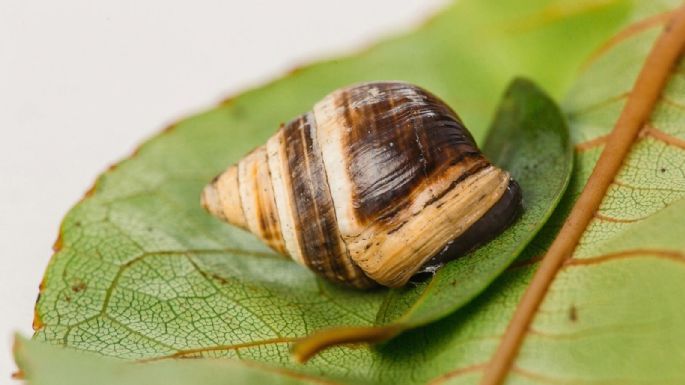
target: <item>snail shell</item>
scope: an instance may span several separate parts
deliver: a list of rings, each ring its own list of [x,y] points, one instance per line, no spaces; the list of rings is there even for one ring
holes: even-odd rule
[[[460,255],[498,234],[514,221],[521,208],[521,191],[508,173],[492,165],[482,154],[458,116],[441,100],[417,86],[400,82],[372,82],[336,90],[316,104],[313,110],[284,125],[262,146],[257,148],[214,179],[203,191],[202,204],[213,215],[252,232],[273,248],[329,280],[360,288],[382,285],[392,287],[402,286],[418,271],[433,271],[443,263]]]

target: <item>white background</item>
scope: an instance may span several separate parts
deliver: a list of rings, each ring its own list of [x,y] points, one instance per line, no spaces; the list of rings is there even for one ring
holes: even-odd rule
[[[393,32],[404,31],[423,20],[444,4],[446,0],[279,0],[263,1],[205,0],[201,1],[139,0],[94,1],[90,0],[0,0],[0,384],[12,383],[9,377],[14,368],[9,351],[14,331],[30,336],[34,301],[62,217],[107,166],[129,154],[137,143],[182,116],[201,110],[242,89],[265,82],[300,64],[354,50]]]

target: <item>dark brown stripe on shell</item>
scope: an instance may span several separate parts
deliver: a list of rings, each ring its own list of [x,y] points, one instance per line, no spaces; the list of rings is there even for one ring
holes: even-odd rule
[[[249,182],[252,184],[249,188],[255,201],[253,206],[254,216],[256,219],[256,233],[269,245],[279,252],[284,252],[284,245],[279,222],[278,221],[273,190],[270,184],[268,186],[260,185],[260,181],[265,179],[264,172],[268,175],[267,179],[271,181],[266,152],[261,146],[248,154],[257,158],[248,163],[248,168],[247,172],[250,173],[246,181],[240,180],[240,172],[237,172],[238,183],[245,183]],[[241,195],[241,209],[244,217],[244,203]]]
[[[338,105],[344,110],[343,115],[350,130],[343,138],[343,147],[347,149],[350,178],[352,182],[352,197],[357,216],[361,222],[376,220],[380,218],[390,218],[410,203],[416,190],[428,186],[431,178],[439,176],[452,166],[467,158],[478,158],[482,157],[472,138],[455,113],[436,97],[424,90],[404,83],[371,83],[344,90],[338,100]]]
[[[326,175],[320,149],[312,139],[316,124],[311,114],[306,114],[288,124],[284,129],[288,161],[288,169],[292,183],[294,203],[294,223],[305,263],[315,272],[331,280],[348,285],[358,283],[360,275],[364,277],[360,269],[354,266],[354,272],[349,272],[345,262],[348,258],[338,227],[333,202],[327,182]]]
[[[439,192],[433,196],[433,198],[426,202],[424,207],[430,205],[435,202],[439,200],[462,182],[469,177],[490,166],[490,164],[487,160],[480,156],[478,157],[473,157],[469,156],[462,159],[459,161],[469,163],[469,165],[461,175],[457,179],[453,180],[447,188]],[[437,206],[439,209],[440,205]]]
[[[274,193],[271,185],[267,186],[255,186],[255,192],[258,188],[271,189],[270,193],[267,198],[261,193],[256,193],[258,201],[256,205],[256,213],[261,231],[262,237],[266,240],[268,244],[273,245],[277,251],[281,252],[285,251],[285,247],[279,221],[277,215]],[[259,167],[264,167],[267,171],[269,183],[272,181],[271,176],[266,155],[266,151],[264,151],[264,162],[259,165]],[[270,200],[269,202],[262,202],[265,198]],[[262,210],[267,207],[271,210]]]
[[[249,226],[245,213],[245,204],[243,200],[242,194],[240,192],[240,187],[243,182],[240,177],[240,173],[239,169],[240,165],[240,162],[236,164],[237,171],[236,169],[236,186],[238,187],[238,191],[236,192],[238,195],[239,207],[243,218],[245,218],[245,222],[246,230]]]
[[[412,214],[411,217],[421,215],[423,210],[428,206],[439,200],[459,185],[462,181],[484,169],[490,166],[490,163],[482,158],[478,158],[475,162],[472,162],[471,166],[445,189],[441,191],[425,203],[420,210]],[[390,229],[386,233],[389,235],[398,231],[408,222],[408,220],[404,220]],[[378,221],[386,221],[390,218],[380,217]],[[446,202],[442,202],[435,207],[439,208]]]

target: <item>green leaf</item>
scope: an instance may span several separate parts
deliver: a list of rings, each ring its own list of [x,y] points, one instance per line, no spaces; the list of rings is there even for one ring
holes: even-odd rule
[[[685,383],[685,311],[680,293],[685,289],[685,223],[682,219],[685,209],[685,132],[681,129],[685,123],[685,83],[683,79],[685,64],[681,56],[649,117],[605,195],[600,206],[576,247],[572,257],[558,273],[530,327],[514,365],[514,374],[509,378],[522,378],[531,383],[534,378],[560,382],[590,381],[610,383]],[[630,94],[637,98],[649,98],[636,92],[633,85],[657,39],[669,26],[663,17],[659,22],[649,20],[612,41],[581,75],[564,103],[576,148],[576,171],[562,206],[570,207],[585,185]],[[562,209],[549,228],[555,228],[566,214]],[[541,238],[536,247],[544,249],[548,244]]]
[[[335,382],[317,377],[305,375],[285,369],[272,366],[235,360],[195,360],[150,362],[143,365],[122,360],[63,348],[18,337],[15,341],[14,355],[22,370],[21,374],[30,384],[37,385],[67,384],[72,385],[115,385],[119,384],[134,385],[181,385],[198,384],[207,385],[258,384],[278,384],[282,385],[299,384],[343,384],[343,382]],[[364,381],[356,384],[364,385]]]
[[[371,326],[387,296],[385,291],[366,293],[341,289],[314,279],[312,274],[274,255],[250,235],[215,221],[199,209],[197,201],[201,186],[221,169],[267,138],[280,122],[305,111],[330,89],[357,81],[393,78],[415,82],[437,93],[458,110],[477,138],[482,139],[499,93],[514,74],[529,75],[557,97],[567,87],[584,57],[622,23],[665,11],[674,1],[536,1],[526,2],[463,0],[413,34],[383,43],[360,55],[305,68],[280,81],[242,95],[210,111],[188,119],[143,145],[136,155],[99,178],[91,194],[65,217],[58,249],[47,270],[37,308],[36,339],[122,358],[220,356],[280,365],[294,371],[357,382],[422,384],[427,382],[474,383],[493,353],[534,267],[534,256],[542,254],[595,163],[600,146],[578,153],[569,192],[555,218],[518,263],[467,306],[441,320],[403,334],[376,348],[334,347],[303,366],[289,362],[290,339],[333,325]],[[675,77],[669,89],[676,103],[663,105],[654,113],[670,144],[650,143],[651,135],[638,144],[624,170],[632,193],[618,188],[603,208],[612,217],[641,220],[594,224],[576,257],[605,256],[587,263],[574,262],[560,273],[534,323],[514,369],[513,382],[584,381],[624,382],[624,378],[653,383],[679,382],[682,352],[667,356],[665,346],[678,352],[683,343],[683,313],[674,293],[683,289],[682,264],[682,220],[682,155],[677,145],[684,139],[678,125],[679,80]],[[648,29],[607,49],[582,75],[564,106],[571,120],[573,143],[594,139],[611,128],[621,107],[618,97],[628,91],[656,32]],[[382,313],[381,321],[394,319],[391,313]],[[605,102],[615,95],[617,103]]]

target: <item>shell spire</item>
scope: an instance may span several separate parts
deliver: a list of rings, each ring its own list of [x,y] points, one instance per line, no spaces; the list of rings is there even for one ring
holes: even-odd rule
[[[357,85],[335,91],[314,106],[313,110],[282,126],[269,140],[215,178],[202,192],[202,205],[216,217],[254,233],[271,247],[329,280],[360,288],[378,285],[401,287],[417,272],[431,269],[464,253],[496,235],[513,222],[521,209],[521,190],[506,172],[492,165],[482,154],[457,115],[439,99],[421,88],[402,82],[377,82]]]

